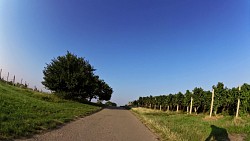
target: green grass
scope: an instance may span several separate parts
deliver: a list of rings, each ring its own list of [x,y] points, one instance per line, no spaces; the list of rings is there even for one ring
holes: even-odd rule
[[[250,117],[243,117],[237,120],[233,117],[229,116],[214,118],[213,119],[209,118],[204,115],[197,115],[177,114],[174,112],[166,112],[156,111],[148,109],[142,108],[133,108],[132,110],[142,121],[144,123],[158,134],[161,136],[162,140],[175,141],[204,141],[210,137],[212,137],[216,140],[222,140],[228,138],[232,140],[236,138],[245,138],[245,140],[250,140]]]
[[[90,114],[101,109],[101,108],[96,106],[79,103],[71,101],[63,100],[51,94],[47,94],[43,93],[35,92],[31,90],[20,88],[8,85],[3,82],[0,82],[0,140],[7,140],[20,137],[33,135],[34,133],[38,133],[42,131],[58,127],[58,126],[64,124],[62,123],[68,122],[78,117],[82,117]]]

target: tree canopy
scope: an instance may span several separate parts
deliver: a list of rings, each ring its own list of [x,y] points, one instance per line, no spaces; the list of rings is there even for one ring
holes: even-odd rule
[[[58,56],[57,58],[52,59],[51,63],[47,64],[43,71],[44,77],[43,76],[44,81],[42,83],[45,87],[53,92],[57,95],[63,98],[68,99],[75,100],[79,100],[79,101],[88,99],[97,98],[100,100],[110,100],[113,90],[105,81],[100,79],[99,76],[94,74],[95,69],[91,64],[82,57],[78,57],[68,51],[66,55],[62,56]]]

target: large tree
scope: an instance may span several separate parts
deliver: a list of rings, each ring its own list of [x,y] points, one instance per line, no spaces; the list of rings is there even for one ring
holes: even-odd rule
[[[51,63],[46,66],[43,72],[44,74],[44,80],[42,83],[45,87],[53,92],[57,95],[63,98],[67,99],[80,100],[84,100],[87,98],[91,99],[99,97],[100,100],[110,100],[113,91],[104,81],[99,79],[99,76],[94,75],[94,73],[95,69],[91,66],[89,62],[85,60],[81,57],[77,57],[77,56],[69,52],[64,56],[57,56],[59,57],[53,59]]]

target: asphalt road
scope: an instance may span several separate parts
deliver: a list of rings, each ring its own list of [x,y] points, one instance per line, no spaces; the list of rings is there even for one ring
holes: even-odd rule
[[[134,116],[130,111],[119,108],[106,108],[99,112],[72,122],[58,129],[39,135],[37,135],[29,139],[26,139],[26,141],[158,141],[157,137]]]

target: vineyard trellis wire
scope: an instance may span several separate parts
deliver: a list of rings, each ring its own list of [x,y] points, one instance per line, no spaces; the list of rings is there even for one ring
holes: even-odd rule
[[[30,86],[29,83],[28,84],[26,80],[25,82],[23,78],[20,79],[20,83],[17,81],[16,76],[17,75],[11,75],[9,71],[7,74],[6,79],[5,79],[3,74],[3,70],[1,67],[0,72],[0,81],[5,82],[5,83],[19,87],[25,88],[35,91],[39,91],[35,85],[33,88],[29,87]],[[41,88],[40,92],[43,92]]]

